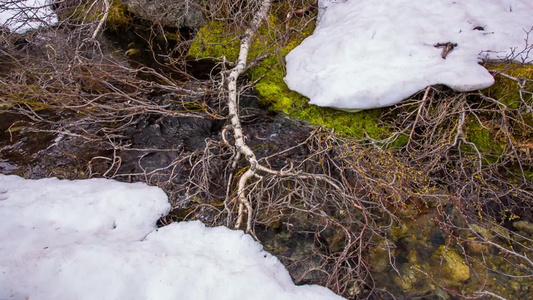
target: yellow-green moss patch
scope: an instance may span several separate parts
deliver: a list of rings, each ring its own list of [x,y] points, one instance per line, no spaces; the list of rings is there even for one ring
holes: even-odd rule
[[[507,146],[507,142],[504,137],[502,132],[498,132],[498,130],[492,126],[489,126],[488,122],[484,122],[481,124],[479,119],[473,117],[468,119],[466,123],[465,132],[467,136],[467,140],[475,144],[477,148],[481,153],[492,154],[502,154],[505,150]]]
[[[514,109],[518,108],[525,101],[528,105],[533,105],[533,95],[524,93],[522,93],[522,99],[521,97],[519,84],[515,81],[500,74],[496,73],[495,76],[495,84],[482,92],[488,96],[498,100],[509,108]],[[520,80],[527,79],[532,80],[524,83],[523,90],[533,92],[533,65],[511,64],[499,64],[490,66],[489,69],[496,72],[500,72]]]
[[[106,24],[107,28],[115,31],[122,30],[126,30],[133,22],[133,18],[127,6],[123,4],[120,0],[113,0],[110,9],[108,17]]]
[[[107,28],[115,31],[122,30],[126,30],[133,22],[133,18],[131,13],[127,7],[119,0],[113,0],[107,17],[106,24]],[[74,7],[65,14],[63,16],[68,18],[73,21],[78,23],[93,22],[98,22],[104,15],[105,10],[103,6],[93,6],[91,2],[84,1],[81,4]]]
[[[314,22],[310,23],[295,33],[291,33],[289,41],[285,41],[283,37],[288,33],[282,19],[278,16],[270,15],[268,22],[259,28],[258,35],[250,47],[249,62],[260,56],[262,61],[253,64],[246,74],[251,82],[255,82],[255,90],[259,98],[260,103],[272,110],[281,111],[288,115],[308,122],[314,125],[322,126],[333,129],[337,132],[360,138],[367,136],[377,139],[387,138],[391,130],[383,125],[380,119],[383,110],[373,110],[351,113],[309,105],[307,98],[289,89],[283,79],[285,75],[284,57],[314,30]],[[239,40],[234,37],[240,34],[235,34],[236,30],[228,24],[221,22],[211,22],[199,31],[188,53],[190,57],[197,59],[219,59],[223,57],[232,62],[237,59],[239,48]],[[304,24],[301,20],[292,20],[291,25],[297,26],[297,22]],[[406,139],[398,139],[396,144],[405,144]]]
[[[188,56],[197,59],[219,59],[224,56],[227,60],[232,62],[237,59],[239,51],[239,40],[230,34],[234,29],[229,25],[222,22],[210,22],[200,29],[196,36],[194,41],[189,49]]]

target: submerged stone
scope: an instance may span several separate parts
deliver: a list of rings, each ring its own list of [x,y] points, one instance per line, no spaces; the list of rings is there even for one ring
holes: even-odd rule
[[[435,264],[435,268],[437,271],[440,267],[446,281],[451,285],[457,285],[469,279],[470,277],[470,268],[466,265],[465,261],[462,256],[457,253],[454,249],[448,248],[445,246],[440,246],[434,254],[433,257],[433,261]]]
[[[533,223],[532,223],[525,221],[517,221],[513,223],[513,225],[514,227],[519,230],[527,233],[531,235],[533,235]]]

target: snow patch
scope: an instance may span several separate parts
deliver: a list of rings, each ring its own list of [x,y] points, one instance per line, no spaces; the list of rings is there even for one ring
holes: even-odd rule
[[[447,0],[319,0],[319,16],[315,32],[286,56],[287,68],[286,82],[290,88],[310,98],[310,104],[350,110],[369,109],[393,105],[430,85],[443,84],[459,91],[467,91],[486,88],[493,84],[494,80],[490,73],[478,63],[483,59],[499,60],[515,54],[514,60],[533,62],[533,2],[529,0],[502,1],[498,0],[471,0],[467,1]],[[444,46],[437,45],[448,43],[456,46],[444,56]],[[528,45],[525,40],[529,31],[532,35]],[[521,52],[528,46],[530,52]]]
[[[16,176],[0,175],[0,286],[0,299],[222,299],[343,299],[326,288],[318,286],[295,286],[286,270],[277,258],[262,250],[262,246],[241,231],[234,231],[224,227],[208,228],[199,222],[183,222],[156,229],[156,222],[160,216],[167,213],[170,208],[165,194],[161,189],[140,183],[129,184],[103,179],[80,180],[72,181],[54,179],[26,180]]]
[[[35,29],[44,25],[51,25],[57,23],[57,17],[51,8],[51,0],[25,0],[7,1],[1,0],[6,3],[0,4],[0,26],[6,27],[13,31],[22,32],[31,29]]]

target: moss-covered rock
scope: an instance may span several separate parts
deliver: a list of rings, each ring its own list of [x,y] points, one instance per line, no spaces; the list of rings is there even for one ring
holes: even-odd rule
[[[441,266],[442,273],[447,281],[447,283],[451,285],[454,284],[456,285],[469,279],[470,277],[470,268],[466,264],[464,258],[460,255],[454,250],[446,247],[444,245],[439,247],[433,256],[435,267]]]
[[[491,71],[496,72],[494,85],[483,91],[484,94],[495,99],[496,99],[509,108],[516,109],[520,107],[525,102],[530,105],[533,104],[533,95],[524,93],[520,94],[520,87],[518,83],[507,76],[511,76],[520,80],[527,79],[533,79],[533,65],[521,64],[497,64],[497,65],[488,66]],[[524,84],[521,91],[533,91],[533,81],[529,81]],[[506,75],[499,74],[500,72]]]
[[[390,256],[395,254],[395,249],[390,249],[391,247],[383,239],[379,244],[371,248],[369,252],[369,262],[372,267],[374,272],[382,272],[386,270],[390,263]]]
[[[107,28],[116,31],[122,30],[126,30],[130,26],[131,26],[133,22],[133,18],[132,14],[126,5],[125,5],[119,0],[113,0],[110,9],[106,25]]]
[[[513,226],[517,229],[532,236],[533,236],[533,223],[532,223],[525,221],[521,220],[523,221],[517,221],[513,222]]]
[[[232,62],[237,59],[239,51],[239,40],[230,34],[236,30],[231,26],[223,22],[212,21],[208,23],[198,31],[194,40],[189,49],[188,56],[194,59],[208,59],[219,60],[225,57],[227,61]]]
[[[483,157],[483,164],[495,163],[501,156],[518,156],[527,161],[533,151],[533,112],[530,108],[533,104],[533,65],[527,65],[508,63],[488,66],[495,75],[495,84],[489,88],[481,91],[482,97],[474,97],[473,109],[467,116],[463,129],[467,141],[471,142]],[[533,178],[527,168],[519,168],[511,166],[507,169],[515,175]],[[463,149],[474,153],[476,149],[471,145],[463,145]]]
[[[91,22],[99,22],[104,15],[105,11],[105,7],[102,5],[94,5],[93,1],[83,0],[74,0],[70,1],[66,1],[58,5],[55,11],[60,21],[70,21],[79,24]],[[112,0],[108,16],[106,22],[106,28],[114,31],[125,30],[133,24],[133,15],[129,9],[119,0]]]
[[[465,131],[468,141],[473,143],[481,153],[490,154],[502,154],[508,146],[508,141],[506,136],[501,132],[499,132],[498,128],[488,120],[482,120],[473,116],[466,119],[464,133]],[[465,147],[469,149],[469,146]]]

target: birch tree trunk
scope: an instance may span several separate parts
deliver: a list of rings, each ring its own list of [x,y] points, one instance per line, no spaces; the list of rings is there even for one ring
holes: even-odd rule
[[[251,166],[241,177],[238,183],[238,195],[239,205],[237,222],[234,227],[240,228],[244,218],[244,210],[247,209],[247,221],[246,232],[251,233],[251,228],[252,214],[253,210],[245,190],[246,185],[249,179],[255,175],[258,169],[258,162],[254,153],[246,144],[244,140],[244,135],[241,124],[239,115],[237,98],[238,99],[237,81],[240,75],[245,71],[247,64],[247,60],[250,46],[254,36],[261,22],[267,17],[271,7],[272,0],[264,0],[261,4],[259,11],[255,14],[250,26],[246,29],[244,34],[241,39],[239,55],[235,67],[231,70],[227,80],[229,117],[233,131],[235,142],[235,146],[238,153],[237,160],[242,154]]]

